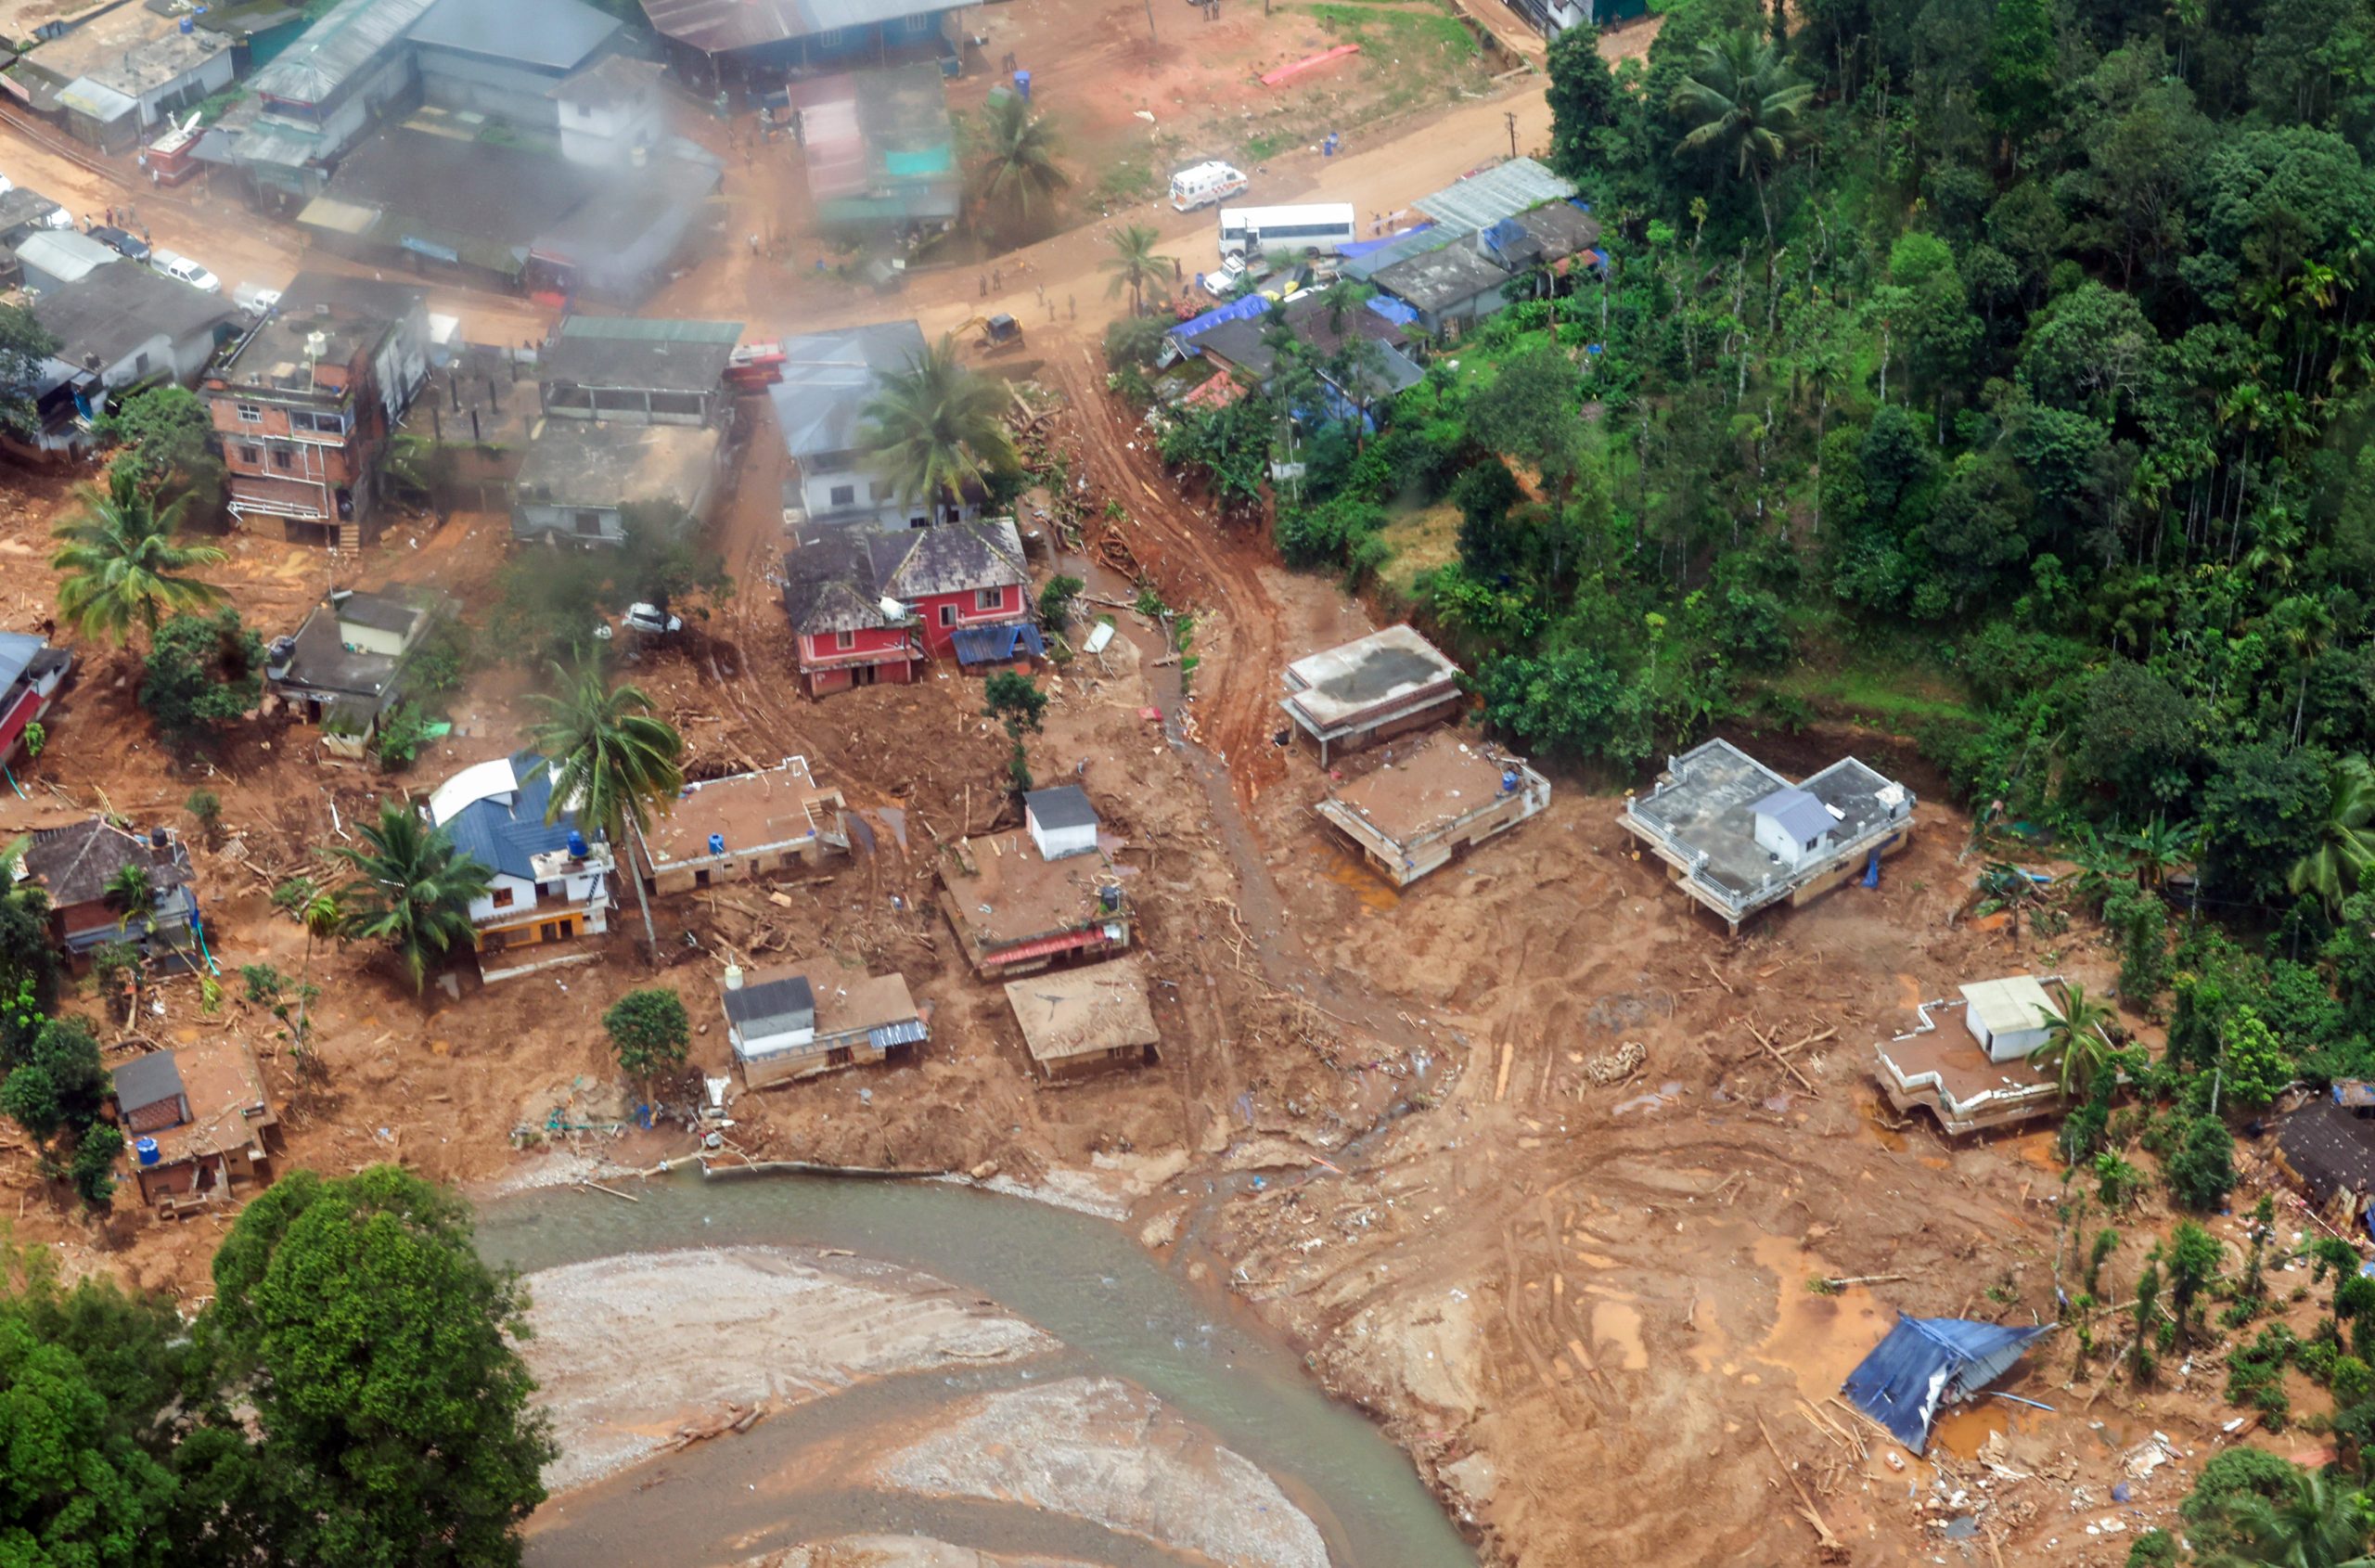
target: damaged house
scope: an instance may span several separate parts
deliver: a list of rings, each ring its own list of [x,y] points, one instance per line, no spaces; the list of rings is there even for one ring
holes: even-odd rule
[[[1111,956],[1128,947],[1134,915],[1120,875],[1099,842],[1099,821],[1093,804],[1080,787],[1068,785],[1026,793],[1024,831],[962,839],[944,847],[937,861],[942,907],[978,975],[1001,980],[1064,962]]]

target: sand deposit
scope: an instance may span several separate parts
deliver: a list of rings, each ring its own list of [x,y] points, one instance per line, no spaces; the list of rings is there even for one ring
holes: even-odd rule
[[[1027,1324],[982,1305],[931,1276],[880,1263],[755,1246],[615,1257],[529,1275],[533,1336],[522,1347],[540,1385],[539,1401],[552,1415],[561,1455],[545,1472],[554,1493],[585,1484],[659,1449],[687,1419],[707,1406],[801,1403],[872,1377],[956,1364],[1001,1362],[1050,1350],[1056,1343]]]
[[[1110,1379],[1074,1378],[1040,1387],[988,1394],[952,1411],[942,1431],[894,1452],[879,1468],[880,1478],[899,1487],[933,1495],[1014,1501],[1079,1517],[1243,1568],[1329,1568],[1327,1550],[1317,1528],[1259,1468],[1170,1413],[1149,1394]]]

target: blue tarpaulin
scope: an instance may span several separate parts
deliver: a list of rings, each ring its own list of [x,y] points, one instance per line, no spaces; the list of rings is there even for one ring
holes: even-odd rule
[[[1406,237],[1427,232],[1435,226],[1432,221],[1417,225],[1387,237],[1339,245],[1336,250],[1340,257],[1348,258],[1364,256],[1395,243]]]
[[[1037,625],[1024,623],[979,627],[959,627],[952,633],[952,643],[960,664],[1010,662],[1026,656],[1035,658],[1045,656],[1045,643]]]
[[[1918,1454],[1923,1453],[1932,1420],[1941,1404],[1975,1394],[2010,1369],[2032,1341],[2048,1331],[2048,1327],[2020,1328],[1954,1318],[1923,1319],[1903,1315],[1886,1338],[1849,1374],[1842,1390],[1848,1400]]]
[[[1367,308],[1373,313],[1398,327],[1409,327],[1418,321],[1418,312],[1404,302],[1378,293],[1365,302]]]
[[[1269,309],[1271,302],[1255,292],[1185,321],[1166,334],[1168,339],[1186,348],[1199,336],[1225,323],[1259,316]]]

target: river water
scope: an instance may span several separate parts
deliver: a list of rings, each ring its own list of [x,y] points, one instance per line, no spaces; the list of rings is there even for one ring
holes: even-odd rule
[[[637,1185],[635,1204],[570,1189],[546,1189],[493,1200],[479,1211],[479,1247],[490,1262],[529,1271],[623,1254],[691,1247],[742,1245],[840,1248],[918,1269],[987,1297],[1064,1343],[1064,1369],[1117,1378],[1152,1392],[1274,1477],[1319,1528],[1337,1568],[1474,1568],[1475,1559],[1407,1460],[1361,1413],[1327,1396],[1290,1353],[1215,1285],[1200,1285],[1163,1266],[1118,1226],[1090,1215],[947,1183],[800,1176],[710,1182],[687,1171]],[[807,1414],[797,1408],[738,1437],[703,1445],[669,1461],[678,1476],[706,1467],[732,1472],[737,1493],[771,1428],[794,1433]],[[866,1497],[819,1500],[818,1515],[782,1521],[788,1541],[829,1536],[853,1523],[888,1524],[890,1501]],[[531,1562],[621,1562],[638,1555],[540,1530],[531,1546]],[[969,1528],[962,1505],[922,1523],[962,1532],[946,1537],[989,1549],[1059,1545],[1052,1538],[1008,1543]],[[972,1379],[896,1379],[897,1391],[874,1394],[925,1402],[956,1398]],[[1059,1543],[1093,1562],[1152,1561],[1123,1539]],[[673,1562],[719,1561],[718,1542],[677,1540]],[[717,1517],[712,1528],[749,1527],[749,1512]],[[567,1512],[587,1515],[573,1494]]]

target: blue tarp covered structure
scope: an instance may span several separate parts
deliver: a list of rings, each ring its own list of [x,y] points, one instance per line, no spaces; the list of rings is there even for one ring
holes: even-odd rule
[[[1336,249],[1340,257],[1350,259],[1368,255],[1410,236],[1429,232],[1436,225],[1430,220],[1397,232],[1393,236],[1340,245]]]
[[[1847,1399],[1919,1455],[1923,1453],[1932,1420],[1941,1404],[1977,1393],[2010,1369],[2033,1341],[2048,1331],[2049,1327],[2019,1328],[1956,1318],[1924,1319],[1902,1315],[1894,1330],[1848,1376],[1842,1390]]]
[[[1042,658],[1046,650],[1039,627],[1033,623],[1025,623],[977,627],[958,627],[952,634],[952,642],[960,665],[1014,662],[1024,657]]]

